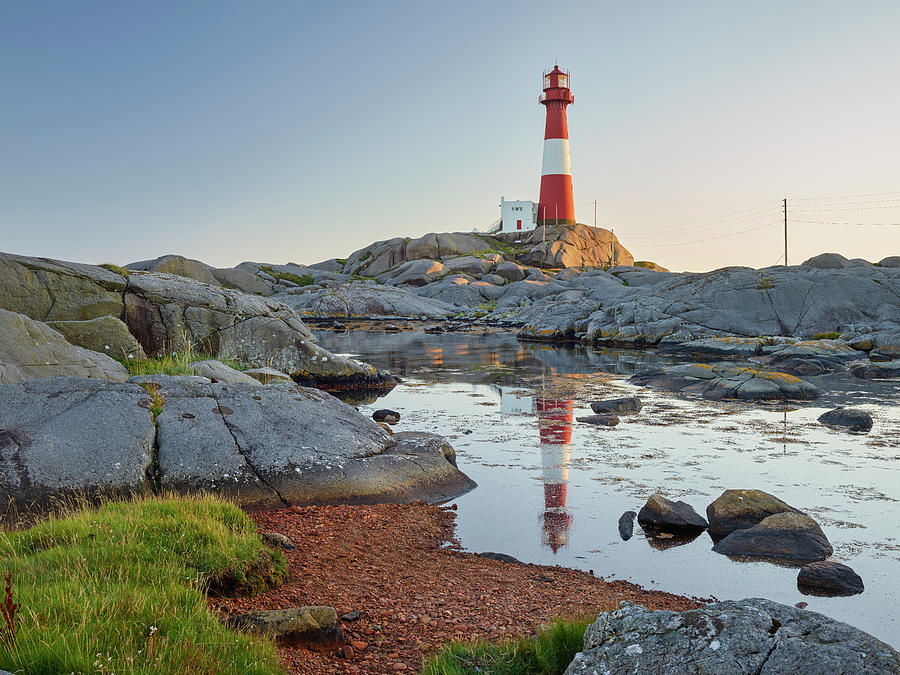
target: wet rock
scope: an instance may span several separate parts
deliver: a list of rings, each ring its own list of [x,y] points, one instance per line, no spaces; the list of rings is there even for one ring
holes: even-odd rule
[[[269,367],[246,369],[244,374],[249,376],[263,384],[270,384],[274,382],[290,382],[292,381],[289,375],[276,369]]]
[[[870,362],[862,362],[851,366],[851,371],[853,375],[859,378],[872,380],[881,379],[900,379],[900,361],[887,361],[878,363]]]
[[[339,644],[345,642],[334,608],[325,606],[304,606],[277,610],[261,610],[229,617],[226,622],[231,627],[256,633],[279,642],[322,645]]]
[[[296,544],[287,536],[277,532],[261,532],[260,537],[264,543],[271,547],[279,548],[285,550],[292,550],[296,549]]]
[[[750,400],[813,400],[822,393],[817,387],[795,376],[784,373],[726,364],[686,364],[673,366],[634,375],[629,381],[635,384],[685,393],[697,393],[714,400],[727,399]]]
[[[849,596],[864,592],[864,585],[860,576],[848,566],[832,561],[819,561],[807,564],[800,569],[797,580],[798,589],[804,594],[830,596]]]
[[[477,554],[483,558],[487,558],[503,562],[513,564],[523,564],[521,561],[512,556],[506,554],[493,552],[485,552]]]
[[[380,409],[372,412],[372,418],[377,422],[382,422],[390,424],[397,424],[401,417],[399,412],[387,409]]]
[[[873,425],[873,421],[871,415],[866,411],[854,408],[848,408],[840,407],[827,412],[818,417],[818,421],[827,426],[846,428],[852,431],[869,431]]]
[[[577,417],[576,421],[597,426],[614,426],[618,425],[620,420],[616,415],[608,414],[596,414],[593,415]]]
[[[33,320],[24,315],[0,309],[0,363],[5,364],[4,380],[10,381],[18,379],[27,380],[61,376],[102,379],[123,382],[128,378],[128,373],[124,366],[104,354],[70,344],[60,333],[41,322]]]
[[[760,490],[726,490],[717,499],[707,506],[706,513],[709,524],[709,533],[715,539],[721,539],[736,530],[752,527],[767,517],[778,513],[789,512],[802,513],[773,495]]]
[[[822,339],[792,342],[785,341],[779,344],[762,346],[763,354],[750,359],[772,369],[799,375],[818,375],[843,369],[849,363],[859,358],[858,351],[847,343],[840,340]]]
[[[336,331],[342,331],[346,330],[346,325],[338,321],[334,321],[332,324],[332,328]]]
[[[633,511],[627,511],[619,517],[618,526],[619,535],[623,541],[628,541],[633,535],[634,521],[637,515],[637,513]]]
[[[616,611],[601,613],[585,632],[584,651],[576,655],[564,675],[592,675],[599,673],[622,675],[742,675],[746,673],[808,675],[828,673],[852,673],[862,675],[877,675],[900,672],[900,654],[893,648],[861,630],[823,615],[762,599],[720,602],[680,613],[662,610],[654,611],[624,601]]]
[[[644,528],[667,532],[698,531],[709,527],[707,521],[703,518],[688,504],[682,501],[672,501],[659,494],[653,494],[647,501],[637,515],[638,523]]]
[[[595,402],[590,403],[591,408],[596,414],[609,413],[638,413],[642,408],[642,403],[638,396],[632,396],[630,397],[618,398]]]
[[[780,561],[814,561],[823,560],[832,554],[833,548],[817,523],[809,515],[793,512],[786,512],[769,516],[750,528],[736,530],[716,543],[712,550],[723,555],[773,559]]]
[[[230,367],[218,360],[210,359],[201,361],[194,362],[188,365],[195,375],[206,378],[213,382],[261,384],[258,380],[245,373]]]

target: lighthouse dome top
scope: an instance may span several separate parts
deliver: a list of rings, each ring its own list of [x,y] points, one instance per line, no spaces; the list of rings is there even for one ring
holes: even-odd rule
[[[569,88],[570,84],[570,74],[568,69],[563,69],[556,65],[551,69],[544,71],[543,76],[543,89],[546,90],[554,88]]]

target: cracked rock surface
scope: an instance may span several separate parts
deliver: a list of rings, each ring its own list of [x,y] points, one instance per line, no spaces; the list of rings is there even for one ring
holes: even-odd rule
[[[859,629],[820,614],[762,599],[747,599],[738,601],[726,601],[683,612],[653,611],[624,601],[616,611],[602,613],[584,634],[584,650],[577,655],[566,671],[566,675],[682,675],[773,675],[777,674],[816,675],[827,673],[879,674],[900,673],[900,654],[891,647]]]
[[[167,490],[192,493],[201,490],[219,493],[247,506],[272,506],[332,502],[377,502],[436,501],[455,497],[476,485],[455,467],[455,452],[443,439],[432,434],[409,432],[390,435],[372,420],[327,393],[289,383],[268,385],[215,382],[196,376],[140,376],[123,383],[63,377],[0,386],[0,500],[26,510],[32,505],[46,505],[51,498],[77,491],[123,494]],[[161,411],[154,422],[152,408],[161,404]]]

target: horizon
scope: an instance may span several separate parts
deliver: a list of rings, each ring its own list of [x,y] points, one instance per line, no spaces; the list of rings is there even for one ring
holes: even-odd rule
[[[393,237],[488,228],[499,216],[499,198],[538,200],[544,112],[537,102],[541,73],[556,62],[571,70],[575,102],[568,112],[577,221],[593,225],[593,200],[598,202],[598,226],[610,229],[634,256],[674,270],[704,271],[729,266],[766,267],[781,261],[783,250],[782,198],[788,198],[791,265],[826,251],[873,262],[900,253],[900,176],[891,162],[900,152],[895,120],[900,119],[900,50],[893,35],[900,7],[891,2],[868,2],[864,11],[833,2],[803,2],[784,7],[725,7],[707,1],[634,7],[574,2],[565,7],[566,46],[527,40],[547,26],[547,8],[536,2],[445,6],[393,2],[377,8],[363,3],[325,8],[274,2],[262,10],[237,3],[198,3],[171,8],[122,6],[108,2],[4,7],[0,27],[4,51],[0,137],[6,159],[0,177],[0,249],[13,253],[87,262],[125,264],[173,253],[224,268],[246,261],[313,264]]]

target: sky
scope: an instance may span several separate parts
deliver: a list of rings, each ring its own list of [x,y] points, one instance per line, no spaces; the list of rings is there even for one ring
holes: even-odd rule
[[[827,251],[874,260],[900,253],[900,6],[896,0],[759,2],[488,2],[172,2],[35,2],[0,2],[0,251],[95,263],[124,264],[173,252],[225,268],[244,261],[309,263],[346,255],[379,239],[488,228],[499,218],[499,199],[538,199],[545,109],[537,103],[543,70],[557,63],[570,69],[575,102],[568,112],[577,219],[598,226],[610,228],[637,259],[653,260],[674,270],[702,271],[729,265],[767,266],[783,260],[783,198],[788,198],[790,263]]]

